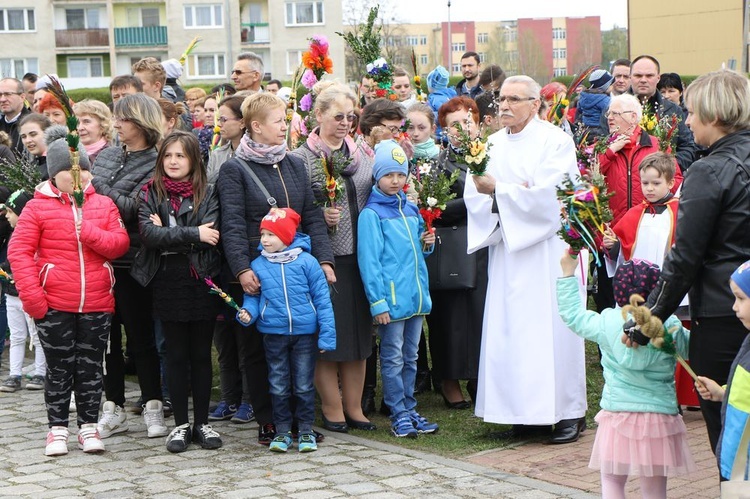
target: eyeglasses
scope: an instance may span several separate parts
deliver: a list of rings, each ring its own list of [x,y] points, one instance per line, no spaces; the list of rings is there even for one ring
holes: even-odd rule
[[[10,96],[16,95],[20,95],[24,92],[0,92],[0,98],[10,98]]]
[[[231,72],[232,75],[239,75],[253,73],[259,73],[259,71],[255,70],[248,71],[244,71],[235,69],[234,68]]]
[[[218,122],[221,124],[227,123],[225,122],[229,121],[240,121],[240,118],[235,118],[223,117],[223,116],[218,119]]]
[[[333,119],[338,122],[344,121],[345,119],[350,123],[355,121],[357,117],[354,113],[348,114],[339,113],[335,115],[334,114]]]
[[[380,123],[380,126],[382,126],[389,130],[392,134],[396,134],[400,133],[401,129],[399,126],[392,125],[390,126]]]
[[[510,95],[512,96],[506,96],[500,95],[497,97],[498,103],[502,103],[507,101],[509,105],[515,105],[521,102],[537,100],[535,97],[521,97]]]
[[[610,117],[621,117],[625,114],[631,113],[635,114],[635,111],[628,111],[618,112],[612,111],[608,111],[605,113],[605,117],[609,118]]]

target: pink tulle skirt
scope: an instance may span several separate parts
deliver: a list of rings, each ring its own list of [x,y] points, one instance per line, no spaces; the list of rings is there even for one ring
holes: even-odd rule
[[[608,474],[651,477],[656,476],[672,476],[686,474],[695,470],[695,464],[688,445],[686,428],[681,415],[672,415],[653,413],[614,412],[601,410],[595,418],[598,426],[589,466]]]

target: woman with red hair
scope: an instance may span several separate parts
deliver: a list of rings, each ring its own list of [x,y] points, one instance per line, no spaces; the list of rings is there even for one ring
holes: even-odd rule
[[[65,113],[62,106],[55,96],[48,92],[47,92],[38,104],[39,112],[45,116],[51,121],[53,125],[58,125],[67,126]]]

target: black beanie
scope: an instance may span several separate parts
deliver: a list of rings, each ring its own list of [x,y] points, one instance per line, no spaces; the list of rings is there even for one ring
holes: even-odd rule
[[[23,190],[18,190],[11,194],[5,204],[7,208],[14,212],[18,216],[20,216],[22,211],[25,206],[33,197]]]

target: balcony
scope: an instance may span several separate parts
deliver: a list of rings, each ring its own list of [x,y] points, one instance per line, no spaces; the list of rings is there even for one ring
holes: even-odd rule
[[[116,48],[127,47],[167,46],[168,43],[167,26],[150,26],[146,27],[114,28],[115,44]]]
[[[56,48],[75,48],[98,47],[105,47],[109,45],[108,29],[59,29],[55,31]]]
[[[263,44],[270,43],[270,32],[269,23],[241,23],[241,42],[244,44]]]

